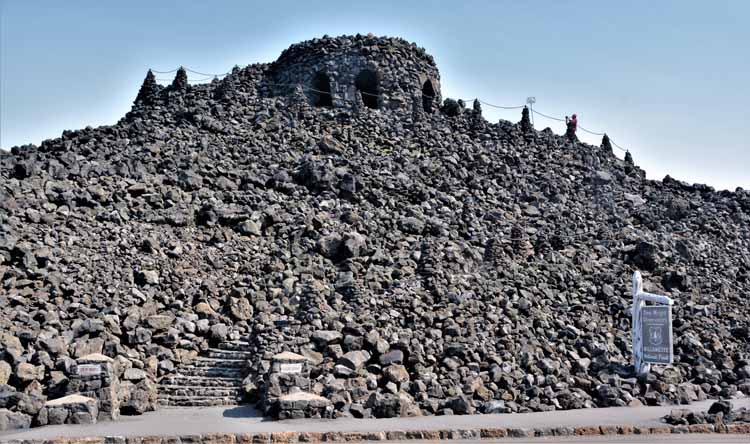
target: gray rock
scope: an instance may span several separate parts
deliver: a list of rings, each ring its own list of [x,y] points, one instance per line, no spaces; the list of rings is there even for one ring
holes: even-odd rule
[[[384,366],[388,366],[392,364],[402,364],[404,359],[404,355],[401,350],[395,349],[381,355],[379,359],[380,364]]]
[[[31,425],[31,416],[18,412],[13,412],[6,409],[0,409],[0,431],[23,429],[28,429]]]
[[[339,359],[337,364],[345,366],[355,371],[363,367],[370,358],[370,354],[365,351],[359,350],[357,351],[352,351],[345,354]]]
[[[335,343],[343,339],[343,335],[337,331],[323,330],[319,330],[312,333],[311,337],[317,344],[323,345]]]
[[[470,414],[474,413],[474,408],[470,400],[462,395],[454,398],[450,400],[448,404],[450,409],[456,414]]]
[[[211,326],[211,335],[212,339],[219,341],[223,341],[227,338],[229,331],[229,327],[225,324],[221,323],[217,324]]]
[[[260,236],[262,235],[261,226],[257,223],[253,221],[247,220],[238,224],[237,229],[240,233],[245,235]]]
[[[177,183],[181,188],[186,191],[192,191],[197,190],[201,188],[203,184],[203,180],[201,176],[193,171],[187,170],[179,171]]]
[[[728,415],[733,410],[733,405],[730,401],[726,400],[722,400],[713,403],[710,407],[708,411],[709,414],[724,413],[722,414]]]
[[[241,320],[248,320],[252,318],[254,313],[253,307],[247,299],[243,298],[230,298],[230,312],[236,319]]]
[[[146,378],[148,376],[144,370],[135,368],[128,368],[124,373],[123,378],[124,380],[133,381],[137,382]]]
[[[135,282],[139,285],[143,286],[148,285],[159,285],[159,272],[152,270],[142,270],[135,273]]]
[[[48,425],[58,425],[67,423],[70,415],[70,411],[65,408],[59,407],[61,408],[51,408],[47,409]]]
[[[409,374],[405,367],[399,364],[392,364],[384,369],[383,372],[387,379],[392,382],[398,384],[402,384],[410,380]]]
[[[42,380],[44,377],[44,366],[35,366],[29,363],[21,363],[16,367],[15,376],[21,381],[28,382],[36,380]]]
[[[7,383],[12,373],[12,367],[7,362],[0,360],[0,385],[4,384],[8,384]]]
[[[156,331],[163,331],[169,329],[173,325],[175,321],[175,317],[171,315],[154,315],[148,317],[146,321],[149,326]]]

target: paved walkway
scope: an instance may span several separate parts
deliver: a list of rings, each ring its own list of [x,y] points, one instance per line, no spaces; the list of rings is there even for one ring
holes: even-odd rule
[[[451,444],[540,444],[544,443],[579,444],[663,444],[668,443],[691,444],[748,444],[750,438],[746,435],[716,434],[671,434],[667,435],[613,435],[591,436],[546,437],[530,438],[516,438],[465,440],[455,440],[447,441]],[[410,440],[407,444],[435,444],[435,441],[426,441]],[[392,444],[388,440],[376,444]]]
[[[0,441],[15,439],[44,439],[56,437],[178,435],[216,433],[258,433],[291,431],[306,432],[366,432],[451,429],[508,428],[575,427],[608,425],[657,426],[664,425],[659,419],[675,408],[688,408],[695,411],[706,411],[714,401],[705,401],[688,406],[626,407],[514,414],[446,416],[431,416],[411,418],[319,420],[309,419],[274,421],[260,417],[253,408],[245,406],[236,407],[166,408],[139,416],[123,416],[119,421],[98,423],[91,425],[70,425],[48,426],[16,432],[0,434]],[[733,399],[734,408],[750,407],[750,398]]]

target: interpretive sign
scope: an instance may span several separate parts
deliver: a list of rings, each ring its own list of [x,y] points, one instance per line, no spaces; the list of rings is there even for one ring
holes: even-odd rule
[[[102,368],[100,364],[81,364],[77,366],[77,374],[80,376],[98,376],[102,373]]]
[[[671,306],[644,306],[641,310],[641,328],[643,361],[647,363],[656,364],[673,364],[673,353],[671,311]]]
[[[636,271],[633,275],[632,284],[633,296],[632,319],[632,332],[633,344],[632,349],[635,372],[640,375],[649,373],[651,364],[671,364],[673,360],[671,321],[671,306],[674,302],[670,297],[649,293],[643,290],[643,284],[640,272]],[[646,305],[647,302],[660,305]]]
[[[281,363],[279,367],[279,372],[282,373],[301,373],[303,368],[303,364],[301,363]]]

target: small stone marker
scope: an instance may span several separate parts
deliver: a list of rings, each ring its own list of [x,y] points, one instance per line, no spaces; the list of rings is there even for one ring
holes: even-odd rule
[[[311,411],[308,407],[312,405],[306,400],[296,398],[300,396],[317,396],[313,394],[307,393],[311,390],[310,371],[310,361],[305,356],[287,351],[272,356],[270,373],[265,385],[263,393],[263,409],[265,414],[279,418],[304,417],[308,415],[316,415],[320,418],[321,413],[314,408]],[[288,402],[281,404],[281,398],[292,393],[296,395],[289,398],[283,398]],[[304,386],[308,392],[301,391]]]
[[[80,395],[92,399],[97,405],[96,415],[98,420],[115,420],[119,418],[120,408],[120,399],[117,394],[119,379],[115,371],[113,359],[100,353],[94,353],[77,358],[75,366],[71,366],[70,374],[65,375],[69,378],[66,388],[66,395]]]
[[[647,363],[656,364],[673,364],[673,342],[672,337],[671,306],[643,306],[641,314],[641,329],[643,353],[643,361]]]

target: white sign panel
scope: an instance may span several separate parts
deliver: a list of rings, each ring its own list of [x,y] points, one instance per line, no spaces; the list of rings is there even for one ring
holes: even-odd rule
[[[284,363],[280,364],[280,370],[279,368],[280,373],[301,373],[303,367],[302,363]]]
[[[644,374],[649,373],[651,363],[668,364],[672,363],[672,356],[671,307],[674,302],[670,297],[644,292],[641,273],[637,271],[633,275],[633,286],[632,329],[633,345],[632,349],[635,369],[638,374]],[[646,301],[657,305],[655,306],[647,306]]]
[[[100,364],[82,364],[77,366],[77,374],[81,376],[96,376],[101,375],[102,369]]]
[[[642,308],[641,319],[642,354],[644,362],[654,364],[673,364],[673,358],[672,329],[671,316],[671,306],[667,305],[661,305],[659,306],[645,306]]]

